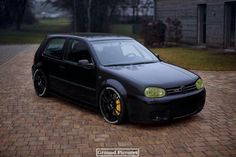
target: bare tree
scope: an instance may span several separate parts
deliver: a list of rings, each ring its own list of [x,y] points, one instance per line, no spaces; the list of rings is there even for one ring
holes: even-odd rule
[[[73,3],[73,26],[74,32],[77,32],[77,14],[78,16],[77,9],[77,5],[78,7],[77,2],[77,0],[74,0]]]
[[[23,21],[24,14],[26,9],[27,3],[28,5],[28,0],[16,0],[16,1],[15,5],[17,14],[16,15],[16,29],[19,30],[21,29],[21,25]]]
[[[157,0],[153,0],[154,2],[154,20],[157,20]]]
[[[111,19],[114,14],[114,13],[118,6],[126,0],[72,0],[74,1],[68,0],[47,0],[48,3],[50,3],[59,8],[65,9],[70,11],[74,17],[74,25],[77,29],[75,30],[82,32],[88,31],[99,32],[105,32],[109,31],[109,26],[111,22]]]
[[[88,11],[87,15],[88,13],[88,32],[91,32],[91,8],[92,0],[89,0],[88,5],[87,13]]]
[[[145,0],[144,2],[143,0],[141,4],[140,2],[139,9],[140,7],[139,11],[142,15],[143,16],[150,16],[150,10],[153,6],[153,2],[154,4],[153,0]]]
[[[134,22],[137,21],[138,14],[139,10],[140,0],[131,0],[131,3],[133,11],[133,20]]]
[[[0,26],[2,27],[6,27],[10,26],[15,25],[16,29],[19,30],[21,29],[21,26],[23,22],[25,13],[28,8],[28,12],[28,13],[30,12],[32,13],[29,9],[31,9],[31,4],[32,2],[28,0],[1,0],[0,3]]]

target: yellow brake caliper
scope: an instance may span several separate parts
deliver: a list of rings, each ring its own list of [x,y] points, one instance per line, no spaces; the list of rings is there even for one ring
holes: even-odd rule
[[[121,106],[120,99],[118,97],[116,100],[116,114],[119,115],[120,115],[121,110]]]

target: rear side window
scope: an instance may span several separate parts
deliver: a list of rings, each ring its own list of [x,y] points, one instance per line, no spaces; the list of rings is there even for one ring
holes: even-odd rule
[[[76,63],[80,60],[89,60],[87,61],[91,62],[91,58],[88,47],[87,46],[84,42],[77,40],[71,39],[70,41],[69,39],[68,46],[67,54],[65,58],[65,59],[72,62],[76,62]]]
[[[51,39],[48,43],[44,52],[45,55],[49,56],[54,58],[61,59],[63,55],[63,48],[66,40],[62,38],[54,38],[56,39]]]

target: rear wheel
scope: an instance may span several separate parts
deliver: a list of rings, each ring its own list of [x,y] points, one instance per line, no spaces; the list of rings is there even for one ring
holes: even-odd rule
[[[38,96],[43,97],[47,96],[48,86],[47,76],[45,74],[42,70],[38,69],[34,72],[34,77],[32,78],[34,78],[33,82],[34,80],[34,85],[35,91]]]
[[[119,124],[125,121],[125,106],[123,100],[121,96],[117,90],[111,87],[105,87],[101,92],[99,98],[99,104],[101,113],[105,120],[106,121],[109,123],[114,124]]]

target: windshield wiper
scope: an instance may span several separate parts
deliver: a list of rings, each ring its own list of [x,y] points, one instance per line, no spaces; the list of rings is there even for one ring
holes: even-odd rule
[[[148,62],[143,62],[133,63],[134,65],[141,64],[145,64],[156,63],[158,61],[146,61]]]
[[[125,66],[132,65],[132,63],[126,63],[122,64],[113,64],[105,65],[105,67],[114,66]]]
[[[130,63],[116,64],[105,65],[106,67],[113,66],[127,66],[132,65],[145,64],[155,63],[158,61],[150,61],[146,62],[142,62]]]

